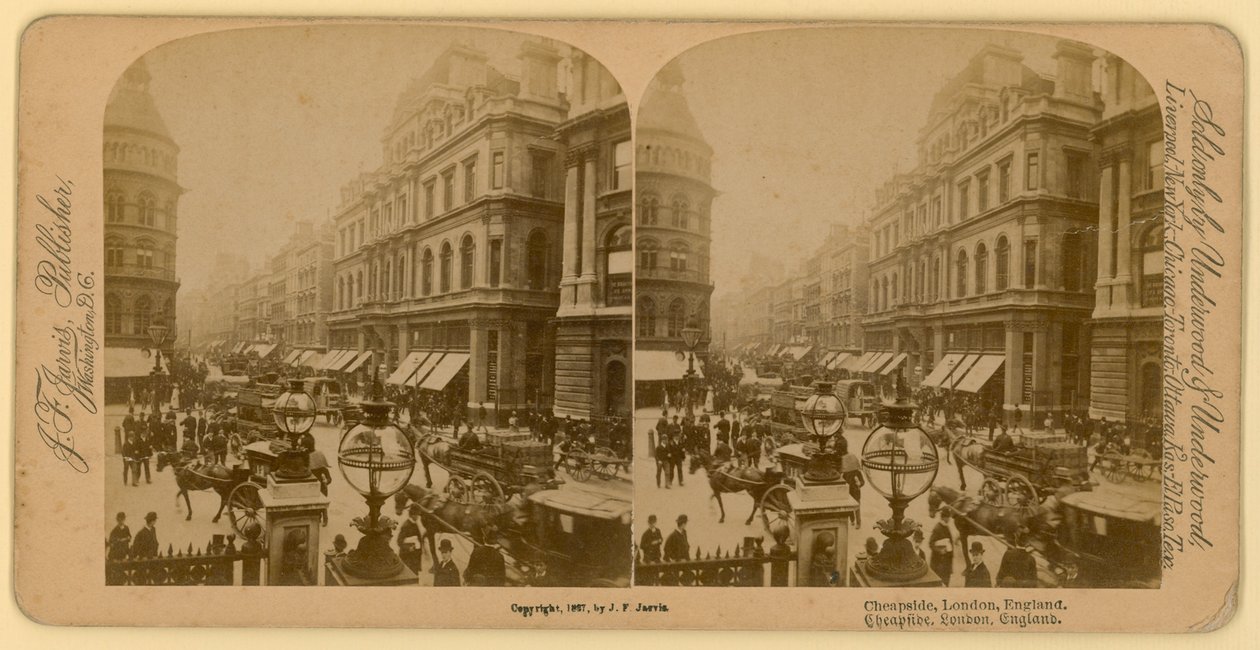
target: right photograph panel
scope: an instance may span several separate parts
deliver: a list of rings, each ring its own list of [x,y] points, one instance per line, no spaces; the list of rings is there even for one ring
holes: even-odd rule
[[[1162,450],[1163,140],[1158,102],[1148,82],[1122,59],[1089,44],[1038,35],[985,30],[862,27],[773,31],[720,39],[689,50],[661,68],[639,104],[635,125],[635,584],[669,586],[1158,588]]]

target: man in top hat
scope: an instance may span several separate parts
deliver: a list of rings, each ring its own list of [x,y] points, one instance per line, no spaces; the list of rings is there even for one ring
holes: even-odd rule
[[[406,566],[414,572],[419,572],[422,567],[422,557],[421,534],[419,521],[422,510],[418,504],[412,504],[408,511],[408,518],[400,525],[397,540],[400,558]]]
[[[665,542],[664,549],[664,559],[667,561],[682,561],[690,559],[690,549],[686,529],[688,518],[686,514],[680,514],[676,520],[676,530],[672,532]]]
[[[1022,529],[1007,536],[1009,545],[1002,558],[996,578],[998,587],[1037,588],[1037,566],[1034,558],[1026,546],[1026,535]]]
[[[964,570],[965,587],[976,587],[991,588],[992,584],[990,573],[984,562],[984,546],[978,541],[972,541],[969,550],[970,566]]]
[[[449,539],[443,538],[439,544],[439,559],[434,570],[434,586],[440,587],[449,586],[461,586],[460,572],[451,555],[453,546]]]
[[[120,560],[125,559],[128,555],[132,541],[132,535],[128,527],[125,522],[126,516],[124,512],[118,512],[116,516],[116,526],[111,531],[108,541],[108,551],[107,558],[113,560]]]
[[[136,535],[134,539],[130,555],[134,558],[148,558],[155,557],[159,554],[158,544],[155,527],[157,516],[156,512],[149,512],[145,517],[145,527],[140,530]]]
[[[657,517],[654,513],[647,518],[648,527],[641,537],[639,548],[641,553],[643,563],[655,563],[661,561],[662,553],[663,536],[660,530],[656,525]]]

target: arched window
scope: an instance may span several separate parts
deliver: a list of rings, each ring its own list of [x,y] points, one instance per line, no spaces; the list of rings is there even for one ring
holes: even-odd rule
[[[400,253],[397,259],[395,277],[395,282],[394,293],[395,299],[401,299],[404,295],[406,274],[407,268],[407,258],[405,254]]]
[[[549,246],[546,234],[541,230],[535,230],[530,234],[527,244],[526,267],[527,283],[529,288],[533,290],[543,290],[547,288]]]
[[[387,260],[381,269],[380,284],[380,289],[378,298],[383,300],[388,299],[391,295],[392,265],[392,261]]]
[[[640,215],[640,224],[646,226],[651,226],[657,223],[659,204],[659,200],[656,196],[649,194],[645,194],[641,202]]]
[[[671,246],[670,257],[670,270],[682,272],[688,270],[688,259],[690,252],[689,247],[682,243],[676,243]]]
[[[898,302],[898,290],[899,286],[898,281],[898,276],[895,271],[891,276],[890,286],[891,288],[891,298],[894,305]]]
[[[674,197],[671,204],[672,224],[675,228],[687,229],[689,226],[689,218],[688,214],[690,209],[689,202],[685,196],[678,195]]]
[[[345,292],[346,290],[344,277],[338,277],[337,304],[338,309],[345,309],[346,297]]]
[[[355,299],[358,303],[362,303],[364,292],[363,271],[359,270],[357,274],[354,291],[353,291]]]
[[[110,294],[106,296],[105,313],[105,334],[122,334],[122,304],[120,299],[116,295]]]
[[[120,223],[124,220],[125,206],[125,198],[123,193],[115,190],[107,193],[106,198],[106,214],[108,223]]]
[[[474,263],[475,251],[475,245],[471,235],[466,235],[462,241],[460,249],[461,260],[460,283],[460,289],[471,289],[473,282]]]
[[[134,302],[133,315],[133,334],[143,335],[147,334],[147,330],[151,323],[152,317],[152,300],[147,296],[141,296]]]
[[[125,265],[124,254],[125,250],[121,241],[116,239],[112,239],[105,242],[105,263],[106,267],[116,267]]]
[[[152,195],[147,192],[143,192],[139,198],[139,223],[146,226],[153,227],[155,224],[156,201]]]
[[[1141,279],[1140,296],[1140,303],[1142,307],[1154,307],[1162,305],[1164,278],[1163,274],[1164,262],[1164,251],[1163,223],[1162,220],[1147,228],[1139,241],[1140,249],[1140,274]]]
[[[961,298],[967,296],[968,264],[968,259],[965,249],[960,249],[957,256],[956,287],[956,297]]]
[[[672,337],[677,337],[681,336],[681,331],[685,325],[685,305],[682,298],[676,298],[670,304],[668,310],[668,325],[667,336]]]
[[[656,335],[656,306],[651,298],[644,297],[638,301],[638,322],[637,326],[638,336],[643,337],[652,337]]]
[[[986,282],[987,278],[987,249],[984,243],[982,242],[977,245],[975,256],[975,293],[979,295],[987,292],[987,286]]]
[[[422,253],[421,272],[421,293],[425,296],[431,295],[432,291],[433,267],[433,254],[431,249],[426,247]]]
[[[141,240],[137,242],[136,259],[136,266],[145,269],[151,269],[154,265],[155,256],[153,248],[153,242],[146,240]]]
[[[451,289],[451,281],[453,252],[449,242],[443,242],[440,255],[440,267],[439,280],[441,293],[448,293]]]
[[[995,248],[996,280],[996,289],[999,291],[1005,291],[1009,286],[1009,241],[1004,235],[998,238]]]
[[[658,263],[658,246],[656,242],[651,240],[645,240],[640,242],[639,247],[639,269],[650,270],[657,268]]]
[[[889,306],[888,298],[889,296],[889,286],[888,277],[886,276],[882,278],[880,296],[880,306],[881,310],[886,310]]]

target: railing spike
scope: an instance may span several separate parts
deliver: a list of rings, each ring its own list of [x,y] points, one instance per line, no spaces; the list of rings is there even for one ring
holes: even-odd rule
[[[187,552],[188,556],[193,554],[193,546],[191,542],[188,545]]]
[[[716,556],[721,559],[722,553],[722,549],[720,545],[718,545],[716,549]]]
[[[168,546],[167,557],[172,557],[174,552],[173,545],[168,543]]]

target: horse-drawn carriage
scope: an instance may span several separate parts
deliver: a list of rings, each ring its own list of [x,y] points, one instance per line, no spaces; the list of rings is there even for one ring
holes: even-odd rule
[[[1062,518],[1051,553],[1051,560],[1063,568],[1064,586],[1102,588],[1158,588],[1160,581],[1160,501],[1119,493],[1076,492],[1061,498]]]
[[[1020,506],[1040,503],[1047,496],[1064,487],[1070,487],[1078,491],[1092,489],[1088,469],[1088,456],[1085,447],[1068,442],[1049,442],[1019,446],[1007,452],[993,451],[973,436],[963,435],[952,440],[947,458],[957,461],[961,488],[966,489],[965,467],[970,467],[985,476],[978,495],[987,503]]]
[[[434,431],[423,435],[412,428],[411,434],[416,441],[416,449],[420,456],[428,486],[432,486],[430,465],[435,464],[447,471],[448,477],[445,492],[450,498],[463,503],[477,503],[500,502],[532,485],[550,489],[563,482],[555,477],[553,452],[550,444],[526,440],[504,441],[468,448]]]
[[[237,390],[236,415],[237,433],[246,444],[265,438],[275,430],[275,422],[271,411],[276,399],[283,389],[277,384],[257,383],[249,387],[242,387]]]
[[[630,583],[631,561],[625,550],[631,543],[631,503],[623,499],[575,490],[545,490],[528,495],[524,503],[526,527],[504,536],[504,547],[525,583],[531,586],[579,587],[627,587]]]

